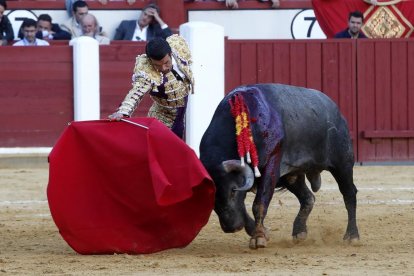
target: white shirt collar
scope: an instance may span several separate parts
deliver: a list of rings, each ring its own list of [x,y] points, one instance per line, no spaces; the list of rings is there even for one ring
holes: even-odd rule
[[[135,31],[132,38],[132,41],[146,41],[147,39],[147,34],[148,26],[145,27],[141,29],[137,22],[136,26]]]

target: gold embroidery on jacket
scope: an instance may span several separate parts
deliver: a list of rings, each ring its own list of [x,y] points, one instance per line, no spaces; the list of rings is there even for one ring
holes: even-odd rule
[[[185,99],[192,89],[193,85],[193,77],[190,65],[192,64],[191,55],[187,44],[183,38],[177,35],[173,35],[167,38],[172,50],[172,57],[175,59],[180,71],[187,77],[182,81],[178,81],[172,72],[164,74],[154,69],[149,60],[145,54],[137,56],[132,79],[132,87],[119,107],[118,112],[130,116],[147,93],[151,92],[151,97],[154,101],[153,107],[150,108],[149,116],[153,117],[161,112],[166,112],[172,109],[185,106]],[[165,91],[165,95],[158,95],[158,87],[164,84]],[[174,117],[176,115],[169,114]]]

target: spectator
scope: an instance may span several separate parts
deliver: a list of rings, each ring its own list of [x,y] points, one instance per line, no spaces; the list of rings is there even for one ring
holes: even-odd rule
[[[126,20],[122,21],[116,30],[114,40],[121,40],[144,41],[148,41],[156,37],[166,38],[172,34],[172,32],[168,26],[161,18],[159,15],[160,11],[158,6],[154,4],[150,4],[143,8],[138,20]]]
[[[79,1],[74,2],[72,6],[72,17],[67,21],[61,25],[61,28],[71,34],[72,38],[78,37],[82,35],[82,29],[80,25],[80,21],[83,16],[87,14],[88,14],[88,6],[86,2],[82,0],[77,0]]]
[[[36,30],[37,24],[35,20],[29,18],[25,18],[21,26],[21,29],[23,33],[23,39],[20,40],[13,44],[13,46],[47,46],[50,44],[46,41],[41,39],[36,38]]]
[[[130,5],[134,4],[136,1],[137,0],[126,0],[126,2]],[[102,5],[106,5],[108,2],[108,0],[98,0]]]
[[[13,40],[14,38],[14,34],[12,26],[9,19],[8,18],[4,13],[7,8],[7,5],[5,0],[0,0],[0,46],[7,45],[8,42]]]
[[[358,11],[354,11],[349,14],[348,19],[348,28],[336,34],[335,34],[334,38],[354,38],[352,39],[361,38],[366,38],[366,37],[361,30],[364,18],[362,12]]]
[[[88,13],[82,17],[80,23],[82,28],[83,36],[87,36],[91,37],[95,39],[99,42],[100,45],[108,45],[110,44],[110,40],[106,37],[99,34],[99,28],[100,30],[99,24],[95,16],[91,14]]]
[[[42,14],[38,17],[37,26],[37,32],[36,37],[39,38],[46,40],[70,40],[72,35],[68,32],[61,29],[58,24],[56,24],[52,23],[52,19],[50,15],[46,14]]]
[[[65,4],[66,10],[69,16],[72,16],[72,6],[75,1],[78,1],[76,0],[65,0]],[[109,0],[98,0],[102,5],[106,5],[108,1]],[[127,0],[127,3],[130,5],[134,4],[137,1],[135,0]]]
[[[278,8],[280,5],[280,1],[278,0],[258,0],[261,2],[267,2],[271,1],[272,3],[272,8]]]
[[[180,138],[184,138],[185,116],[188,96],[192,90],[192,86],[194,82],[191,67],[191,53],[184,39],[180,36],[176,35],[172,35],[165,40],[161,38],[155,38],[149,41],[146,46],[146,54],[137,56],[134,70],[132,87],[127,95],[115,113],[109,115],[109,120],[118,121],[125,117],[130,117],[141,101],[146,94],[150,94],[153,102],[148,114],[149,117],[153,117],[161,121],[175,133]]]
[[[225,1],[226,7],[234,9],[237,9],[238,8],[238,4],[237,2],[238,0],[216,0],[219,2],[223,2]]]

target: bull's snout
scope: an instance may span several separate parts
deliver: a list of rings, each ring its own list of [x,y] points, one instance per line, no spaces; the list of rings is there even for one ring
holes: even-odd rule
[[[216,212],[219,218],[220,225],[222,229],[225,233],[232,233],[237,232],[243,229],[245,225],[245,224],[244,220],[242,216],[236,212],[230,211],[232,212],[217,212],[217,209]]]
[[[220,220],[220,225],[223,231],[223,232],[228,233],[234,233],[239,231],[243,229],[244,228],[244,224],[236,225],[231,225],[225,224],[221,221]]]

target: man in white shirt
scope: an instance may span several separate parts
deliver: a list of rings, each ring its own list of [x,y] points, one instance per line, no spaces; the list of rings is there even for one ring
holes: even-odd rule
[[[46,41],[41,39],[37,39],[36,37],[37,27],[37,23],[36,21],[32,19],[26,18],[23,22],[21,26],[24,38],[19,41],[13,44],[13,46],[49,46],[49,43]]]
[[[171,35],[172,33],[167,24],[163,21],[159,15],[160,10],[158,6],[154,4],[150,4],[143,8],[138,20],[123,20],[120,24],[116,30],[116,33],[113,40],[120,40],[143,41],[148,41],[156,37],[160,37],[165,39]]]
[[[78,0],[73,3],[72,8],[72,17],[67,21],[60,26],[62,29],[70,33],[72,37],[73,39],[82,35],[82,29],[80,23],[81,18],[85,15],[88,14],[89,9],[87,4],[86,2],[82,0]]]

